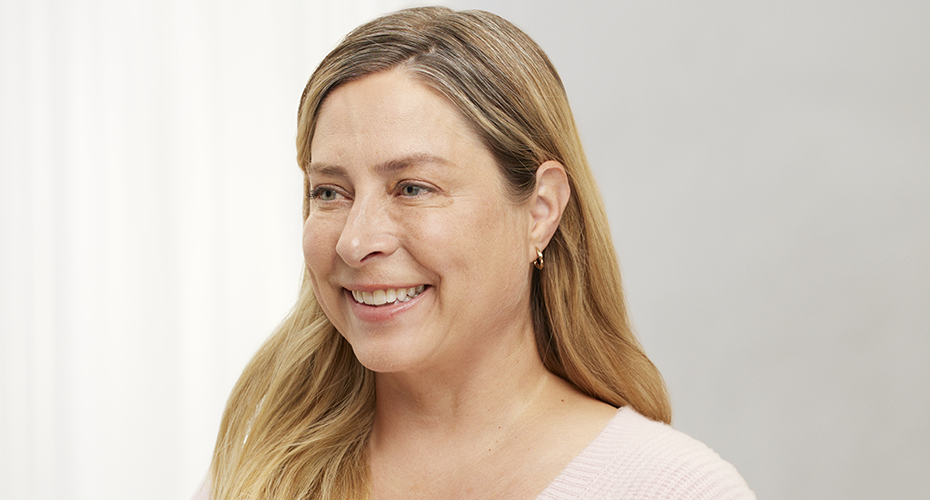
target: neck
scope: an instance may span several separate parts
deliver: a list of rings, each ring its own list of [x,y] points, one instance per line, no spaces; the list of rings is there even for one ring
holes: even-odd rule
[[[500,342],[476,342],[480,352],[462,353],[455,359],[433,364],[434,368],[400,373],[376,373],[375,415],[369,446],[374,499],[401,498],[517,498],[542,489],[591,441],[615,413],[615,409],[580,393],[575,387],[546,370],[538,354],[532,329],[528,328],[521,341],[508,343],[505,349]]]
[[[516,424],[529,422],[535,411],[550,404],[552,397],[564,388],[565,382],[547,371],[540,360],[531,330],[505,349],[499,345],[468,356],[463,356],[454,363],[415,372],[376,374],[376,401],[372,443],[376,448],[385,445],[393,447],[392,443],[447,443],[497,431],[506,432],[513,429]]]

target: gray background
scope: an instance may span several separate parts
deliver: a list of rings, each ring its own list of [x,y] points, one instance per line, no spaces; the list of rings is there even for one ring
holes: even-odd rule
[[[930,487],[930,271],[930,2],[822,1],[809,2],[664,2],[452,1],[449,6],[491,10],[519,24],[544,47],[562,75],[606,202],[634,321],[646,349],[666,378],[673,400],[675,427],[704,441],[737,466],[760,498],[925,498]]]

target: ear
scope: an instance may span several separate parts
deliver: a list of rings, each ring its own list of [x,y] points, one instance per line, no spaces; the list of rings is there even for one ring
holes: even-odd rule
[[[570,196],[570,188],[565,168],[557,161],[546,161],[538,167],[536,173],[536,188],[531,200],[531,207],[532,227],[530,235],[531,245],[541,250],[545,249],[557,228]],[[536,258],[535,249],[531,249],[533,253],[531,260]]]

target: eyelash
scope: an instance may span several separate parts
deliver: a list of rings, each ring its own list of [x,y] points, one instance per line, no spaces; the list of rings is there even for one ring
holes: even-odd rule
[[[321,198],[322,193],[327,192],[331,192],[335,197],[340,195],[339,191],[331,187],[327,186],[320,186],[313,189],[308,193],[308,197],[312,200],[317,200]],[[324,201],[335,201],[333,200],[321,200]]]
[[[423,184],[409,181],[405,181],[398,184],[396,188],[397,192],[403,197],[412,198],[420,196],[423,194],[431,193],[433,190],[429,187]],[[413,188],[417,189],[417,193],[410,195],[404,194],[404,191],[408,188]]]
[[[397,183],[395,190],[400,197],[409,198],[415,198],[433,192],[432,188],[424,184],[408,181]],[[337,200],[321,199],[324,192],[329,192],[336,196],[342,195],[337,189],[327,186],[319,186],[308,192],[308,197],[312,200],[320,200],[326,202]],[[415,194],[405,194],[404,189],[413,188],[417,190]]]

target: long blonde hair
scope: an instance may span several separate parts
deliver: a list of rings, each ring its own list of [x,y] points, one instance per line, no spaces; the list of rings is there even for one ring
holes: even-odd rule
[[[318,66],[304,89],[298,112],[297,161],[305,173],[310,161],[310,146],[320,108],[327,95],[338,86],[376,72],[401,67],[447,97],[460,109],[497,159],[514,199],[527,197],[535,186],[535,168],[552,159],[565,166],[572,193],[560,225],[545,251],[545,270],[533,272],[531,305],[539,352],[546,367],[590,396],[618,407],[629,405],[651,419],[670,423],[670,408],[662,376],[645,355],[629,324],[620,281],[620,273],[601,198],[585,156],[563,86],[548,57],[526,34],[500,17],[481,11],[456,12],[439,6],[404,10],[375,20],[352,31]],[[367,445],[374,409],[374,376],[355,359],[351,348],[324,315],[305,276],[297,306],[250,361],[230,396],[217,440],[212,469],[212,499],[363,499],[369,496]]]

